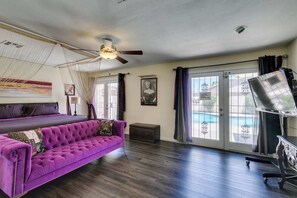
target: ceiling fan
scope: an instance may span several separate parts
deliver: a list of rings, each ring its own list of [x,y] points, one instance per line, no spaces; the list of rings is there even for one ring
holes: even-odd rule
[[[78,49],[72,49],[75,51],[84,51],[95,52],[99,55],[97,57],[89,59],[85,59],[84,62],[93,62],[97,61],[101,59],[116,59],[123,64],[126,64],[128,61],[120,56],[119,55],[119,54],[132,55],[143,55],[143,51],[141,50],[122,51],[117,50],[116,48],[113,44],[111,39],[109,38],[103,38],[103,44],[101,45],[99,50]]]

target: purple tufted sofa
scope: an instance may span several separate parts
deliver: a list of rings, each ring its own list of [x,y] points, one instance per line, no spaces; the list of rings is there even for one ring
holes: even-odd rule
[[[35,188],[43,184],[74,170],[94,160],[99,158],[112,151],[123,146],[124,146],[124,129],[127,124],[123,121],[114,121],[113,136],[96,136],[97,129],[100,124],[101,120],[90,120],[88,121],[51,127],[42,128],[43,140],[46,148],[45,152],[37,154],[36,156],[32,157],[32,148],[30,145],[8,138],[6,134],[0,134],[0,188],[10,197],[18,197]]]

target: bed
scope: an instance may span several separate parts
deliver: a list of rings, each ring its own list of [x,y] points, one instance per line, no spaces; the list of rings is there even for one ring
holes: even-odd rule
[[[72,116],[64,114],[59,114],[59,107],[57,102],[53,103],[34,103],[12,104],[0,104],[0,134],[10,132],[28,130],[38,128],[58,125],[67,124],[84,121],[88,120],[86,116]]]

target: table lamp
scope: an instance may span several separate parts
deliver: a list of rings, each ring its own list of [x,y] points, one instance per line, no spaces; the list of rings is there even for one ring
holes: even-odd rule
[[[79,104],[80,104],[80,98],[78,97],[71,97],[71,104],[74,104],[75,106],[74,116],[77,116],[76,105]]]

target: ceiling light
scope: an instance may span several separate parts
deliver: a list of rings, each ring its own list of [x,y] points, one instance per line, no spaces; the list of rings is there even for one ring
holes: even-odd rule
[[[233,30],[239,34],[243,33],[246,29],[248,27],[246,26],[239,26],[237,27]]]
[[[113,45],[110,47],[106,47],[105,45],[101,45],[100,54],[100,56],[104,59],[115,59],[117,57],[117,53],[116,49]]]

